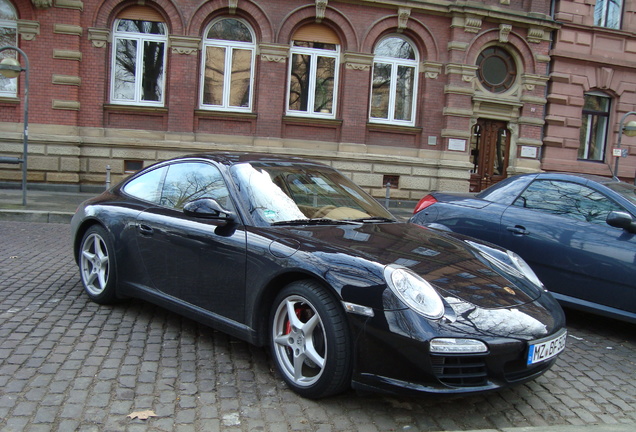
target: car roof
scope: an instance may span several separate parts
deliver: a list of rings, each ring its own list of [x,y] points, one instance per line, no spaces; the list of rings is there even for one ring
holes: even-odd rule
[[[586,180],[592,181],[603,184],[608,183],[619,182],[614,178],[597,175],[578,173],[562,172],[542,172],[544,173],[534,174],[539,178],[547,178],[567,180],[567,179],[578,178]]]

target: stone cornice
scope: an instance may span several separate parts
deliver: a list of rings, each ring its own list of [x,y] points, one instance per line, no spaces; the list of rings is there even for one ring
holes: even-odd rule
[[[358,53],[350,52],[344,52],[344,57],[345,69],[358,70],[369,71],[373,63],[373,55],[369,54]]]
[[[290,47],[288,45],[276,44],[265,43],[261,43],[258,47],[261,60],[271,62],[282,63],[286,61],[289,55],[289,51]]]
[[[92,43],[93,47],[101,48],[105,47],[110,38],[110,30],[103,28],[88,28],[88,38]]]
[[[169,43],[173,53],[188,55],[195,54],[199,51],[200,44],[202,39],[198,37],[174,36],[169,36]]]
[[[30,41],[35,39],[36,35],[40,35],[40,26],[39,22],[35,21],[27,20],[17,20],[17,28],[18,32],[23,40],[28,40]]]

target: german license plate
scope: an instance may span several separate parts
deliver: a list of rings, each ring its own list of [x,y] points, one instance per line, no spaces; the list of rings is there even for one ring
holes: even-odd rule
[[[530,365],[542,362],[554,357],[565,349],[567,335],[567,331],[563,329],[563,331],[549,338],[530,342],[527,360],[527,365]]]

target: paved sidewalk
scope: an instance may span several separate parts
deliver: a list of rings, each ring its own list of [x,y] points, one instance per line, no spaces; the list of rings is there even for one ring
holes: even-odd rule
[[[69,245],[70,225],[57,223],[0,222],[0,431],[5,432],[215,432],[286,432],[292,430],[302,432],[470,431],[493,432],[630,432],[636,430],[636,326],[568,310],[569,346],[550,371],[533,381],[491,393],[459,396],[440,395],[416,397],[347,393],[318,401],[304,399],[291,392],[275,372],[267,348],[258,348],[145,302],[132,300],[111,306],[101,306],[89,301],[82,288]],[[129,418],[130,414],[151,410],[157,415],[147,420]]]
[[[27,190],[27,207],[22,206],[22,189],[0,189],[0,221],[24,221],[46,223],[68,223],[80,203],[99,194],[99,192],[69,192],[55,191]],[[390,211],[397,217],[406,221],[412,214],[412,210],[416,203],[412,202],[397,202],[398,207],[391,207]]]
[[[97,193],[52,191],[27,190],[27,203],[26,207],[22,205],[22,189],[0,189],[0,221],[23,221],[49,223],[68,223],[80,203],[87,199],[97,195]]]

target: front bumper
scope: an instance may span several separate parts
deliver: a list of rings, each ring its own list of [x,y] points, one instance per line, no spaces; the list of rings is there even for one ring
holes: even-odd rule
[[[562,311],[557,307],[556,312],[545,313],[551,318],[545,320],[548,324],[543,334],[487,334],[474,327],[472,332],[461,317],[455,322],[429,321],[409,310],[378,313],[374,318],[352,317],[353,328],[356,342],[356,360],[352,383],[353,388],[364,391],[379,391],[391,393],[428,393],[447,394],[483,392],[522,383],[537,378],[551,368],[558,356],[533,365],[527,365],[529,341],[556,334],[562,331],[565,323]],[[489,349],[486,353],[462,354],[449,353],[439,354],[429,352],[430,340],[435,337],[466,338],[476,339],[485,343]],[[542,308],[533,307],[534,311]]]

